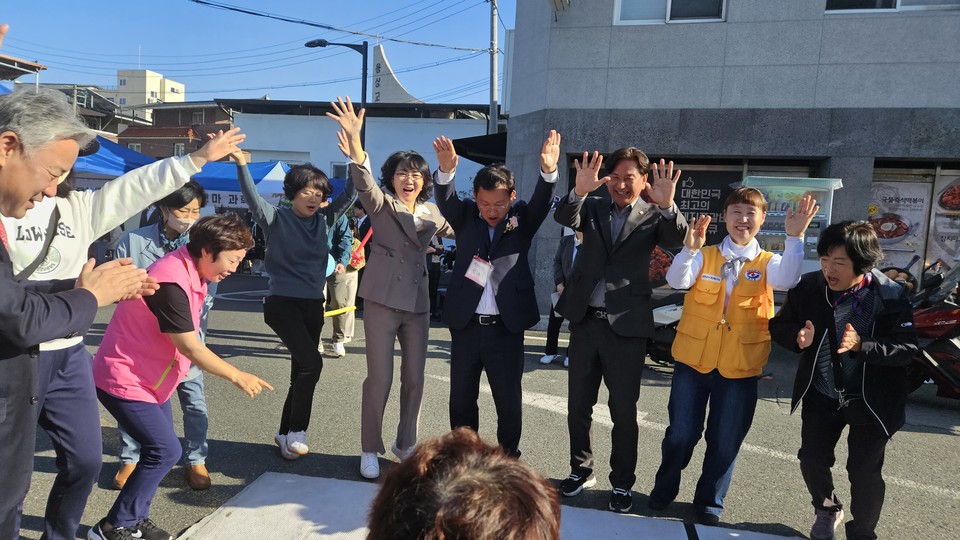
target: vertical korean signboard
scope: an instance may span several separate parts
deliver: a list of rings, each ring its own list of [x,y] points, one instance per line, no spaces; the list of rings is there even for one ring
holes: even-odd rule
[[[941,175],[933,186],[933,194],[932,207],[930,215],[930,232],[927,244],[926,265],[939,261],[945,265],[947,269],[953,266],[960,257],[960,250],[957,245],[960,241],[960,177],[951,175]]]
[[[879,264],[881,268],[893,267],[906,270],[915,277],[919,276],[926,249],[929,201],[932,187],[926,183],[887,181],[874,181],[871,188],[871,203],[868,207],[868,219],[876,231],[884,254],[884,260]]]

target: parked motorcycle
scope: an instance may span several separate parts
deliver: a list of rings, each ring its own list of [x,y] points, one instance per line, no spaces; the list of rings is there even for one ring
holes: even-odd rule
[[[937,396],[960,399],[960,307],[957,303],[956,290],[960,277],[960,263],[947,270],[942,262],[937,261],[922,271],[920,285],[911,296],[915,328],[917,333],[920,349],[914,357],[910,372],[910,391],[916,390],[927,380],[932,379],[937,386]]]

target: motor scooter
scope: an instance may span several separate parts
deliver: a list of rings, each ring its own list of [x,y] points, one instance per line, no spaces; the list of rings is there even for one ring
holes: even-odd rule
[[[936,261],[921,272],[921,283],[911,296],[914,322],[920,349],[914,356],[909,372],[910,391],[917,390],[925,381],[932,380],[937,386],[937,396],[960,399],[960,307],[957,303],[956,290],[960,277],[960,263],[948,269],[942,261]]]

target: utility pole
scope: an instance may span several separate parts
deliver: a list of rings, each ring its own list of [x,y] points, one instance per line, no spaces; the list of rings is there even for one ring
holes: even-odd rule
[[[490,71],[490,108],[489,115],[488,134],[496,134],[498,131],[498,119],[499,115],[497,79],[498,79],[498,25],[497,0],[490,0],[491,6]]]
[[[75,83],[73,86],[73,113],[76,114],[77,112],[78,86]]]

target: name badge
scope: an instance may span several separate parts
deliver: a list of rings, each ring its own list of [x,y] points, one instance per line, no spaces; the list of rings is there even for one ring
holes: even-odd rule
[[[477,256],[473,256],[473,259],[465,273],[465,277],[485,288],[490,275],[493,269],[493,264]]]
[[[720,276],[709,274],[702,274],[701,278],[706,281],[714,282],[718,283],[722,281],[722,279]]]

